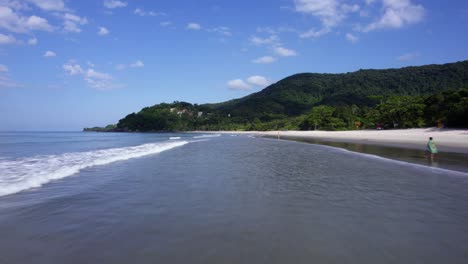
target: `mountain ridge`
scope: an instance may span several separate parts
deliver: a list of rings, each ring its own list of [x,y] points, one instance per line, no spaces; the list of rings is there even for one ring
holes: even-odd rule
[[[336,105],[342,103],[350,105],[354,104],[361,105],[371,105],[373,101],[366,98],[371,95],[388,95],[392,94],[409,95],[422,95],[450,89],[457,89],[468,87],[468,61],[460,61],[452,63],[417,66],[411,66],[395,69],[363,69],[353,72],[335,74],[331,73],[300,73],[289,76],[267,87],[261,91],[251,94],[245,97],[215,104],[218,109],[242,113],[236,109],[225,109],[225,104],[245,103],[245,101],[263,99],[267,95],[274,98],[272,104],[278,103],[287,106],[291,103],[299,104],[299,108],[292,112],[282,111],[288,116],[296,115],[317,104]],[[301,99],[284,100],[293,96]],[[442,72],[452,73],[438,76]],[[288,89],[291,93],[283,93]],[[426,75],[423,81],[421,75]]]
[[[143,108],[140,112],[131,114],[120,120],[116,126],[108,126],[110,131],[156,131],[197,130],[279,128],[310,128],[311,110],[318,107],[330,115],[326,122],[335,124],[325,127],[350,129],[358,121],[369,126],[375,126],[378,122],[398,124],[396,120],[401,118],[392,117],[382,111],[394,111],[387,104],[397,105],[402,102],[423,108],[412,114],[418,121],[404,123],[407,127],[434,124],[436,119],[447,119],[447,116],[433,117],[441,115],[437,111],[441,111],[449,115],[450,110],[443,104],[452,104],[457,107],[457,114],[452,114],[451,121],[458,125],[460,121],[454,122],[455,115],[463,117],[465,106],[465,93],[460,91],[468,86],[468,60],[451,63],[384,69],[361,69],[355,72],[339,73],[298,73],[287,77],[259,91],[243,97],[218,103],[194,105],[184,102],[165,103]],[[379,115],[371,118],[366,115],[377,111]],[[353,112],[353,119],[347,114],[348,110]],[[437,110],[430,104],[441,106]],[[262,128],[261,124],[268,124]]]

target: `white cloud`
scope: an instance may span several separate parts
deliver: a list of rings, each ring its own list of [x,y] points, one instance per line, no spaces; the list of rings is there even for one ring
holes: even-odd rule
[[[14,36],[10,35],[7,35],[0,33],[0,45],[15,44],[22,44],[23,42],[19,40],[17,40]],[[30,38],[27,42],[28,45],[35,45],[38,43],[38,39],[36,38]]]
[[[140,60],[138,60],[134,63],[130,64],[130,67],[135,68],[139,68],[144,67],[144,63]]]
[[[8,7],[13,9],[16,10],[30,10],[30,8],[27,3],[23,0],[0,0],[0,6]]]
[[[10,7],[0,6],[0,28],[6,29],[8,31],[19,33],[26,33],[30,31],[38,30],[47,31],[53,31],[53,27],[50,25],[46,19],[34,15],[28,17],[20,15],[14,12]]]
[[[70,61],[63,65],[63,69],[70,75],[72,76],[75,75],[80,75],[84,73],[84,72],[80,65],[73,61]]]
[[[100,90],[107,90],[112,89],[118,87],[112,82],[113,78],[110,74],[98,72],[93,69],[88,69],[86,73],[84,78],[90,87]]]
[[[86,78],[89,78],[103,80],[111,80],[112,78],[112,76],[108,74],[104,73],[102,73],[98,72],[93,69],[88,69],[86,73]]]
[[[343,18],[338,11],[338,0],[295,0],[295,7],[297,12],[309,14],[318,17],[325,26],[333,26]]]
[[[97,33],[97,34],[101,36],[108,35],[110,32],[107,28],[103,27],[99,27],[99,29]]]
[[[20,87],[22,86],[18,84],[12,80],[11,79],[10,77],[2,74],[0,74],[0,88],[7,88]]]
[[[252,60],[253,63],[262,64],[268,64],[272,63],[276,61],[276,58],[269,56],[265,56]]]
[[[353,4],[355,5],[342,4],[340,0],[295,0],[295,10],[298,12],[308,14],[318,18],[321,22],[324,28],[330,28],[335,26],[341,22],[346,17],[348,13],[356,12],[360,9],[359,5]]]
[[[342,9],[340,10],[346,14],[349,13],[351,13],[357,12],[361,9],[359,5],[355,4],[351,5],[346,4],[342,4],[340,8]]]
[[[235,79],[227,82],[227,86],[231,89],[238,90],[247,90],[251,89],[251,86],[245,82],[241,79]]]
[[[231,80],[227,82],[227,86],[231,89],[238,90],[248,90],[252,89],[252,86],[257,86],[264,87],[269,85],[271,83],[265,77],[257,75],[255,75],[247,78],[247,80],[245,81],[241,79],[237,79]]]
[[[86,18],[83,18],[76,15],[69,13],[67,13],[63,16],[64,20],[68,20],[74,22],[78,24],[83,25],[88,23]]]
[[[88,23],[87,19],[70,13],[65,13],[67,14],[63,15],[64,23],[64,30],[67,32],[71,32],[78,33],[82,31],[80,27],[78,26],[82,25],[86,25]]]
[[[49,25],[47,20],[43,18],[36,16],[33,15],[28,18],[26,22],[26,27],[32,30],[39,30],[48,31],[52,31],[52,27]]]
[[[186,28],[192,30],[200,30],[202,28],[199,24],[195,23],[189,23]]]
[[[17,41],[15,37],[11,35],[5,35],[1,33],[0,34],[0,45],[9,44],[15,44]]]
[[[339,25],[342,21],[346,19],[349,14],[357,12],[360,10],[360,6],[356,4],[347,4],[340,0],[295,0],[295,9],[297,12],[313,16],[317,18],[321,23],[321,28],[318,30],[313,28],[308,31],[299,34],[300,38],[317,38],[331,32],[333,28]]]
[[[268,86],[271,83],[265,77],[256,75],[257,76],[252,76],[248,78],[247,79],[247,83],[251,84],[252,85],[264,87]]]
[[[23,0],[19,2],[28,2],[49,13],[56,17],[63,19],[63,30],[67,32],[81,32],[80,26],[88,23],[87,19],[74,14],[73,10],[67,8],[65,3],[67,0]],[[17,23],[16,30],[10,30],[15,32],[26,33],[29,31],[34,30],[53,31],[54,27],[50,26],[47,20],[41,17],[35,16],[31,16],[28,18],[19,16],[13,13],[13,15],[9,14],[9,20],[22,20],[21,23]],[[27,4],[10,4],[18,2],[15,0],[0,0],[0,9],[1,7],[1,2],[10,2],[9,6],[14,8],[17,10],[31,10]],[[2,15],[3,10],[0,10],[0,18]],[[27,24],[20,27],[18,26],[22,24]]]
[[[257,46],[267,45],[271,45],[276,44],[280,41],[279,37],[276,35],[270,35],[269,37],[265,38],[263,38],[255,36],[250,37],[249,41],[253,44]]]
[[[414,53],[409,53],[402,55],[397,58],[397,60],[402,61],[407,61],[412,60],[418,57],[419,57],[420,54],[416,52],[412,52]]]
[[[146,12],[143,10],[139,8],[137,8],[134,10],[134,14],[142,16],[146,16]]]
[[[150,12],[146,13],[149,15],[147,16],[164,16],[167,14],[163,12],[148,11]]]
[[[368,10],[361,10],[359,14],[361,18],[362,17],[369,17],[369,13],[370,14]]]
[[[160,22],[160,25],[164,27],[165,27],[169,26],[173,23],[169,21],[163,21],[165,22]]]
[[[56,53],[52,51],[46,51],[44,55],[42,56],[47,57],[56,57]]]
[[[126,2],[115,0],[105,0],[103,4],[106,8],[112,9],[116,8],[125,7],[128,5]]]
[[[25,0],[35,5],[41,9],[45,11],[51,12],[52,15],[59,17],[63,20],[63,27],[64,31],[69,32],[74,32],[78,33],[82,31],[79,26],[84,25],[88,23],[87,19],[74,14],[73,15],[73,11],[66,7],[64,0]],[[27,25],[29,30],[36,30],[53,31],[54,28],[48,24],[47,20],[43,18],[35,16],[28,17]],[[28,7],[22,6],[23,9]],[[27,31],[23,30],[25,32]]]
[[[206,30],[209,32],[212,32],[217,33],[223,36],[227,37],[231,37],[232,35],[231,31],[230,33],[230,28],[226,27],[222,27],[224,26],[220,27],[216,27],[211,29]]]
[[[8,74],[9,72],[9,70],[7,66],[0,64],[0,88],[7,88],[18,87],[22,86],[18,84],[11,80]]]
[[[36,45],[37,45],[38,41],[38,39],[36,38],[30,38],[28,41],[28,45],[33,45],[31,46]]]
[[[292,50],[282,47],[276,47],[275,49],[274,47],[274,52],[278,55],[283,57],[296,56],[298,56],[297,55],[296,51]]]
[[[145,66],[143,62],[141,60],[137,60],[136,62],[128,64],[117,64],[115,67],[115,69],[120,71],[125,69],[129,67],[132,68],[141,68]]]
[[[383,0],[383,5],[384,9],[382,17],[378,20],[366,26],[362,31],[367,32],[379,29],[390,28],[400,28],[410,24],[414,24],[419,22],[423,20],[425,13],[425,8],[421,5],[416,5],[411,2],[411,0]]]
[[[65,10],[65,5],[63,0],[30,0],[28,1],[34,4],[41,9],[47,11],[61,11]]]
[[[322,29],[317,31],[314,29],[312,29],[306,32],[300,34],[300,38],[317,38],[326,34],[330,33],[332,31],[328,28],[324,28]]]
[[[10,71],[7,69],[9,68],[4,65],[0,64],[0,73],[4,73]]]
[[[117,64],[115,68],[120,71],[121,70],[122,70],[126,69],[127,65],[123,64]]]
[[[143,9],[139,8],[137,8],[134,10],[134,14],[136,15],[143,16],[162,16],[167,15],[163,12],[147,11]]]
[[[347,33],[346,35],[346,39],[351,42],[354,43],[358,42],[359,38],[356,36],[350,33]]]
[[[96,89],[101,90],[107,90],[119,87],[121,86],[113,83],[113,78],[110,74],[106,73],[98,72],[92,68],[88,68],[85,72],[81,67],[81,66],[74,61],[70,61],[63,65],[64,70],[70,75],[81,75],[89,86]]]
[[[256,31],[260,33],[266,33],[272,35],[276,34],[276,30],[272,29],[274,28],[268,27],[257,27]]]

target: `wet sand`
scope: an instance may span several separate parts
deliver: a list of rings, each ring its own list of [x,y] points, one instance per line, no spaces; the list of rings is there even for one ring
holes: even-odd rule
[[[356,152],[364,153],[406,162],[464,172],[468,172],[468,130],[458,129],[447,129],[428,128],[424,129],[377,130],[334,131],[237,131],[209,132],[212,133],[245,134],[278,139],[304,142],[341,148]],[[433,137],[439,150],[434,161],[430,161],[425,158],[425,153],[427,142],[429,137]]]
[[[457,130],[429,128],[427,129],[412,129],[390,130],[366,130],[344,131],[277,131],[255,132],[255,134],[262,136],[267,136],[271,137],[312,139],[326,141],[356,143],[404,148],[424,150],[426,146],[429,137],[433,137],[438,149],[442,152],[451,152],[468,154],[468,130]]]
[[[323,145],[345,149],[350,151],[373,155],[400,161],[438,168],[440,168],[468,173],[468,153],[444,152],[438,153],[433,161],[426,158],[424,148],[418,148],[418,145],[407,146],[409,145],[395,144],[390,146],[360,142],[356,140],[347,142],[343,141],[326,140],[322,140],[308,138],[288,136],[282,136],[280,140],[289,140],[314,144]],[[277,139],[277,137],[266,136],[268,137]]]

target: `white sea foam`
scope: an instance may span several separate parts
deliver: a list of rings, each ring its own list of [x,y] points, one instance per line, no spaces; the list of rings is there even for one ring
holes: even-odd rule
[[[195,136],[193,137],[195,138],[206,138],[219,137],[222,135],[220,134],[203,134],[205,135]]]
[[[169,137],[170,140],[176,140],[181,139],[181,137]]]
[[[44,184],[54,180],[70,176],[77,173],[82,169],[98,165],[102,165],[124,160],[141,157],[147,155],[159,153],[163,151],[168,150],[187,144],[187,141],[172,142],[153,143],[130,147],[106,149],[84,152],[67,153],[56,155],[47,155],[22,158],[14,160],[0,160],[0,196],[16,193],[27,189],[39,187]]]

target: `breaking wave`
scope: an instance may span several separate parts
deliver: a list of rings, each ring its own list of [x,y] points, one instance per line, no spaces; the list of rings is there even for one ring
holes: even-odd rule
[[[174,142],[155,143],[145,144],[137,146],[118,148],[105,149],[85,152],[65,153],[57,155],[46,155],[22,158],[11,160],[0,159],[0,196],[12,194],[32,188],[36,188],[53,180],[64,178],[80,172],[82,169],[94,166],[108,164],[113,162],[131,159],[157,153],[179,147],[189,143],[185,141]]]
[[[203,134],[205,135],[195,136],[192,138],[206,138],[219,137],[222,135],[220,134]]]

